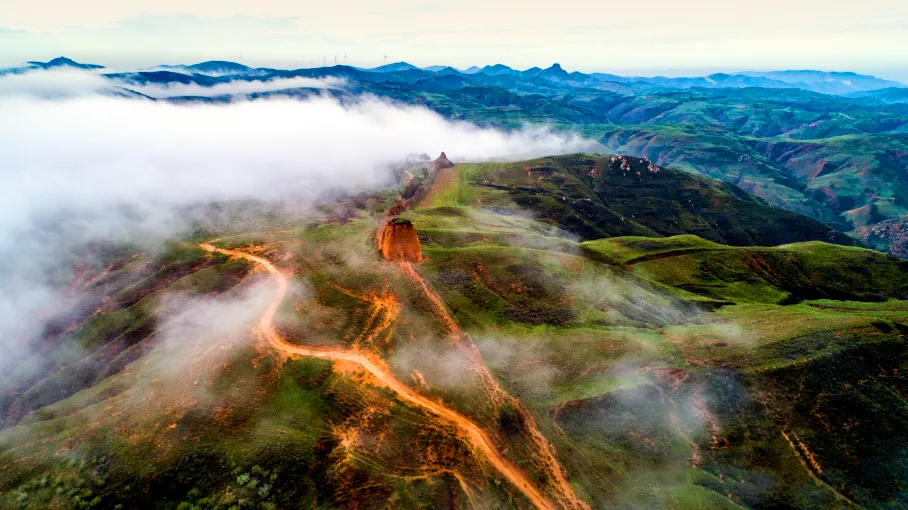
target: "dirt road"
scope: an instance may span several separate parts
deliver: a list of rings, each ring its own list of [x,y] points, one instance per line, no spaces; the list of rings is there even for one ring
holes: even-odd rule
[[[257,325],[263,335],[274,347],[283,352],[326,359],[351,362],[359,365],[405,401],[423,408],[459,429],[476,450],[482,453],[493,467],[497,470],[536,506],[542,509],[555,509],[555,505],[549,501],[524,472],[503,455],[494,444],[487,432],[469,418],[439,403],[417,393],[399,380],[386,368],[382,366],[380,361],[376,361],[361,353],[339,350],[331,351],[310,349],[303,346],[287,343],[274,326],[274,319],[288,288],[288,280],[272,263],[265,259],[239,250],[231,250],[219,248],[209,243],[203,243],[199,246],[207,251],[245,259],[259,265],[271,275],[278,286],[278,290]]]

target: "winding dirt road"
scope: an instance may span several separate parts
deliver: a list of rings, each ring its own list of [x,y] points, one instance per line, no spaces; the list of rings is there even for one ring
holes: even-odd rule
[[[288,343],[274,327],[274,319],[281,303],[288,289],[288,280],[272,263],[261,257],[238,250],[232,250],[219,248],[209,243],[200,243],[200,247],[209,252],[215,252],[234,257],[242,258],[259,265],[270,274],[278,285],[278,290],[258,323],[260,331],[274,347],[283,352],[325,359],[351,362],[359,365],[405,401],[425,409],[458,428],[476,449],[482,452],[490,463],[494,467],[537,507],[541,509],[555,509],[556,507],[538,488],[519,467],[515,465],[497,449],[487,432],[469,418],[439,403],[422,396],[397,379],[388,369],[361,353],[338,350],[318,350]]]
[[[409,262],[401,262],[400,267],[404,274],[423,290],[435,309],[436,315],[441,321],[456,344],[463,348],[474,364],[474,368],[481,379],[493,401],[499,403],[508,403],[518,409],[525,422],[529,438],[536,448],[536,459],[545,466],[545,471],[551,478],[555,499],[562,507],[570,509],[589,510],[590,507],[575,494],[564,470],[557,459],[556,451],[539,430],[534,418],[522,405],[518,400],[503,389],[482,361],[481,355],[469,335],[461,329],[447,310],[440,297],[432,291],[427,282]]]

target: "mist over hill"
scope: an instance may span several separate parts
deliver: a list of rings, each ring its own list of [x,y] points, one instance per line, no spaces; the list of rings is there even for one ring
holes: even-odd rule
[[[790,71],[719,74],[693,78],[625,77],[610,74],[569,72],[558,65],[519,71],[498,63],[466,72],[442,65],[424,69],[402,62],[367,70],[343,65],[290,70],[249,67],[231,62],[213,61],[190,65],[167,65],[148,71],[98,73],[95,88],[114,94],[179,102],[223,102],[272,97],[304,98],[327,94],[343,102],[367,95],[431,109],[448,118],[504,130],[516,129],[527,123],[541,124],[596,140],[614,152],[643,157],[662,165],[731,182],[772,205],[812,217],[844,233],[889,220],[899,221],[908,214],[908,180],[905,163],[908,110],[900,97],[902,84],[848,72]],[[80,64],[57,58],[54,65],[76,70]]]
[[[401,62],[370,69],[342,66],[287,70],[216,61],[116,70],[60,58],[0,72],[0,402],[0,508],[220,509],[251,508],[898,508],[908,490],[908,259],[908,112],[895,83],[851,73],[792,71],[644,78],[568,71],[558,64],[518,71],[500,64],[463,70],[441,65],[423,69]]]

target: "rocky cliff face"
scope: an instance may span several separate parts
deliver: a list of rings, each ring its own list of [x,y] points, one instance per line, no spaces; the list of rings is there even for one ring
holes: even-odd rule
[[[903,258],[908,259],[908,216],[895,220],[889,220],[877,223],[874,225],[862,227],[855,230],[855,234],[866,244],[871,247],[883,251],[887,251],[891,254]]]
[[[379,250],[386,259],[398,261],[418,262],[422,260],[421,251],[421,247],[415,229],[410,221],[401,219],[394,219],[387,223],[378,236],[378,246]]]

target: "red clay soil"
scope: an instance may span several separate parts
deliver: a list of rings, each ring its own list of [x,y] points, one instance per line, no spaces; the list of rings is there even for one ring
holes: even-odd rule
[[[459,179],[459,173],[451,167],[450,168],[440,169],[435,175],[434,181],[425,196],[417,207],[433,207],[435,201],[437,196],[442,193],[451,186],[454,179]]]
[[[421,248],[415,229],[410,221],[406,220],[396,219],[387,223],[380,232],[378,236],[378,246],[379,250],[386,259],[395,261],[418,262],[422,261]]]
[[[381,359],[362,351],[326,350],[288,343],[273,325],[275,316],[288,288],[288,279],[270,261],[243,251],[218,248],[208,243],[201,243],[201,247],[207,251],[242,258],[261,265],[278,282],[278,291],[258,323],[259,328],[269,342],[280,351],[290,354],[309,356],[339,362],[346,362],[360,366],[372,376],[375,383],[392,391],[405,401],[427,410],[442,420],[454,425],[478,452],[482,452],[490,464],[509,481],[538,508],[543,510],[556,509],[557,505],[545,495],[534,480],[502,453],[488,433],[471,419],[447,407],[438,401],[425,397],[396,378]],[[582,504],[581,508],[589,508]],[[393,226],[393,220],[388,226]]]

